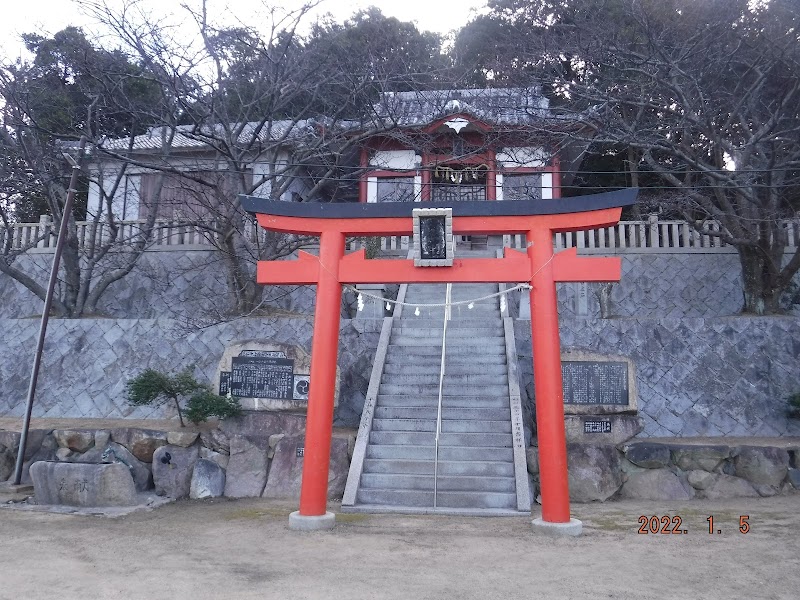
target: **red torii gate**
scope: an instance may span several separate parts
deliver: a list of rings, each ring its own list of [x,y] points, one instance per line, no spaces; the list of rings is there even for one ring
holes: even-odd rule
[[[249,196],[239,197],[245,210],[256,215],[260,226],[270,231],[320,236],[319,257],[301,251],[296,261],[260,261],[257,266],[257,283],[265,284],[317,285],[304,461],[299,510],[290,516],[291,529],[319,529],[333,527],[336,516],[326,511],[339,331],[342,284],[373,283],[529,283],[537,428],[542,505],[542,517],[533,523],[549,531],[574,535],[580,534],[581,522],[570,518],[560,346],[555,282],[611,282],[620,280],[621,258],[578,257],[575,247],[554,254],[553,233],[612,226],[619,221],[622,206],[634,204],[637,189],[555,200],[496,202],[337,204],[280,202]],[[413,260],[366,259],[364,249],[345,255],[345,236],[379,236],[410,235],[413,227],[412,208],[451,208],[453,235],[526,234],[528,246],[526,253],[506,248],[503,258],[455,259],[450,267],[415,267]]]

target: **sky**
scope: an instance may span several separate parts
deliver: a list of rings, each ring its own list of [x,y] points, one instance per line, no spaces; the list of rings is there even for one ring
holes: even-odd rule
[[[0,61],[4,62],[27,56],[23,45],[19,39],[20,33],[35,32],[42,34],[52,34],[69,25],[78,25],[90,32],[97,30],[90,16],[83,13],[77,3],[72,0],[5,0],[0,21]],[[420,29],[444,34],[463,25],[486,4],[486,0],[323,0],[314,13],[321,15],[329,11],[340,22],[357,10],[373,5],[381,9],[384,14],[405,21],[414,21]],[[261,0],[207,0],[209,4],[209,14],[224,15],[247,22],[247,17],[263,7],[265,2]],[[155,11],[159,14],[180,13],[182,2],[197,6],[200,0],[138,0],[146,9]],[[300,6],[303,0],[271,0],[271,4],[283,6]],[[123,0],[107,0],[111,5],[118,4]]]

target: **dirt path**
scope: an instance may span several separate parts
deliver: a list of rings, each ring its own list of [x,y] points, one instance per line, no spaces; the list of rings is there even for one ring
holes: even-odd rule
[[[426,599],[587,598],[668,599],[797,598],[800,581],[800,493],[789,497],[721,502],[651,503],[616,503],[575,506],[575,514],[584,521],[585,534],[579,539],[550,539],[532,534],[527,518],[460,518],[427,516],[337,515],[339,525],[330,532],[298,533],[287,529],[287,515],[295,506],[260,500],[181,502],[151,512],[110,519],[0,510],[0,600],[55,598],[66,600],[150,598],[187,599]],[[637,534],[639,515],[681,515],[686,535]],[[749,515],[750,533],[738,533],[740,515]],[[707,516],[712,515],[721,534],[708,535]]]

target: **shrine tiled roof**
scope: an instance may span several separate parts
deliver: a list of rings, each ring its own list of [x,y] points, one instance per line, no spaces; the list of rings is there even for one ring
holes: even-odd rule
[[[396,92],[385,93],[374,107],[376,113],[384,119],[401,126],[421,126],[451,114],[466,113],[488,123],[511,125],[522,125],[540,122],[550,116],[548,99],[541,95],[541,87],[531,88],[473,89],[459,89],[428,91]]]

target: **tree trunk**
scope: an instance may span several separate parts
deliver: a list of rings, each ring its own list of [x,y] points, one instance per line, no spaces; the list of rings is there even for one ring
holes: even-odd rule
[[[757,315],[775,314],[781,312],[780,300],[786,288],[785,284],[780,286],[778,279],[779,269],[775,268],[770,259],[761,248],[741,247],[738,250],[742,273],[742,286],[744,301],[742,312]]]

